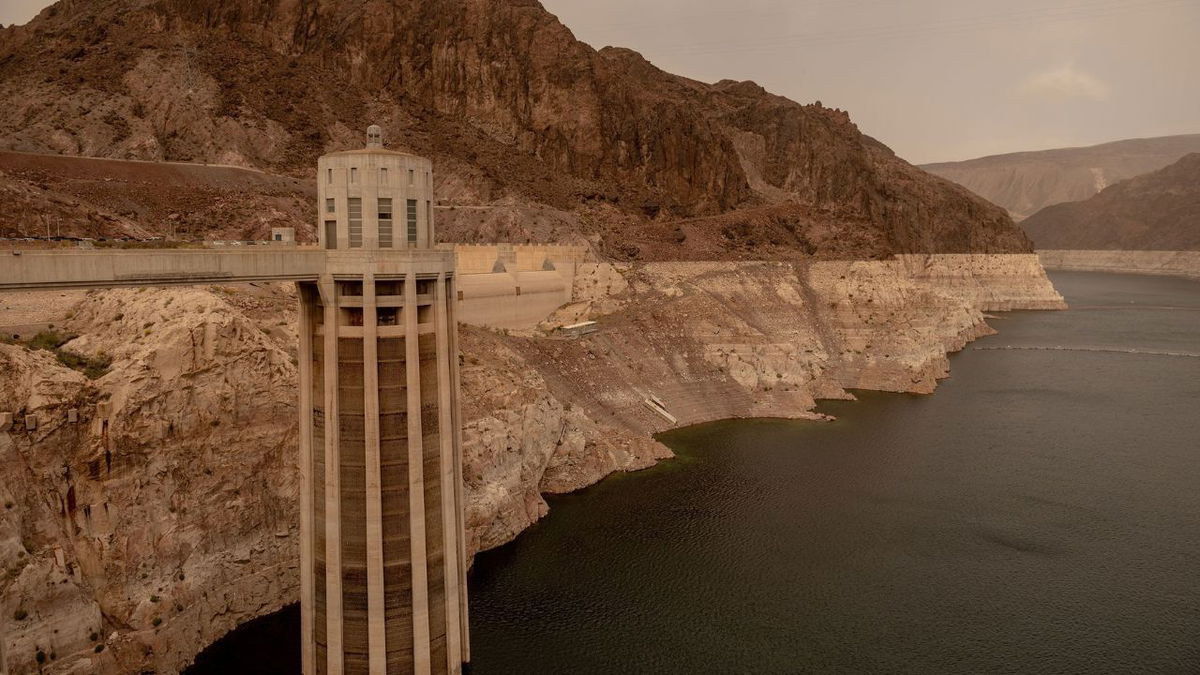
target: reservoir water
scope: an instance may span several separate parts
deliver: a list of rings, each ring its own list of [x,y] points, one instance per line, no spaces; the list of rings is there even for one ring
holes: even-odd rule
[[[1001,334],[978,341],[952,359],[952,376],[931,397],[860,392],[857,402],[824,402],[819,409],[838,418],[828,423],[770,420],[726,421],[677,430],[661,437],[680,457],[643,472],[614,476],[589,489],[550,500],[552,513],[509,545],[477,555],[471,578],[472,674],[597,673],[1200,673],[1200,283],[1180,279],[1059,272],[1051,278],[1073,307],[1069,312],[1012,312],[992,321]],[[204,654],[193,672],[233,672],[238,655],[263,654],[264,645],[282,652],[279,672],[297,672],[298,613],[292,609],[239,630]],[[994,347],[1062,347],[1053,351]]]

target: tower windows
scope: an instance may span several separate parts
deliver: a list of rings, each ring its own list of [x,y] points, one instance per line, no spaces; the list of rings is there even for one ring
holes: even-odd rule
[[[431,202],[427,200],[425,203],[426,229],[429,234],[430,241],[427,243],[432,248],[434,244],[433,237],[433,227],[431,206]]]
[[[357,183],[357,179],[358,175],[357,168],[351,166],[350,170],[350,174],[349,182],[353,184],[353,183]]]
[[[389,198],[378,198],[378,223],[379,247],[384,248],[393,248],[392,200]]]
[[[324,224],[325,226],[325,249],[337,249],[337,220],[326,220]]]
[[[380,185],[387,185],[388,171],[386,167],[381,167],[379,171],[379,181]]]
[[[417,200],[409,199],[407,202],[407,241],[410,246],[415,246],[418,240],[417,233]]]
[[[413,169],[408,169],[408,183],[409,187],[414,186],[414,173],[415,173]]]
[[[359,248],[363,246],[362,235],[362,207],[361,198],[350,198],[348,201],[348,220],[349,248]]]
[[[335,198],[326,198],[325,202],[326,206],[326,213],[330,214],[335,213]]]
[[[333,182],[333,169],[328,167],[327,172],[327,184],[332,184]]]

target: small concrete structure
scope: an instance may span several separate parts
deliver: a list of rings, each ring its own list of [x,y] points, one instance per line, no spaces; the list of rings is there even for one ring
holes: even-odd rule
[[[13,413],[9,412],[0,412],[0,432],[4,432],[10,430],[13,426]]]
[[[24,419],[24,425],[27,431],[33,431],[37,430],[39,422],[38,416],[35,414],[27,414]]]
[[[643,400],[643,404],[652,411],[659,415],[673,425],[678,425],[677,418],[668,411],[660,399],[653,394]]]
[[[271,231],[270,243],[274,245],[296,245],[295,232],[295,228],[291,227],[273,227]]]
[[[586,321],[564,326],[559,329],[560,333],[569,337],[581,337],[596,332],[599,328],[599,324],[595,321]]]

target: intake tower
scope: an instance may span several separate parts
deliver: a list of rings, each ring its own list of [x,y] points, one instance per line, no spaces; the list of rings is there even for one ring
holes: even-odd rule
[[[432,170],[428,159],[383,148],[380,128],[372,125],[365,149],[328,154],[318,160],[318,238],[325,255],[324,270],[316,281],[300,281],[300,374],[302,651],[305,673],[458,673],[469,657],[465,565],[454,265],[453,252],[433,249]]]

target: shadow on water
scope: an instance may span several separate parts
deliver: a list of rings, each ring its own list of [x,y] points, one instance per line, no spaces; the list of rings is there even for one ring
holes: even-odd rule
[[[301,671],[300,636],[300,608],[298,603],[286,607],[278,612],[256,619],[241,625],[198,655],[195,664],[184,672],[188,675],[298,675]]]
[[[837,421],[732,420],[674,430],[661,437],[680,457],[643,472],[616,476],[577,493],[549,498],[553,514],[504,547],[477,555],[471,579],[473,675],[556,673],[982,673],[1200,673],[1200,435],[1200,367],[1196,360],[1130,353],[968,349],[953,357],[953,374],[932,397],[857,391],[859,401],[825,401],[819,407]],[[1200,343],[1200,312],[1176,310],[1200,307],[1200,284],[1179,279],[1066,273],[1051,276],[1076,309],[1070,312],[1011,312],[994,321],[1001,333],[975,345],[1080,346],[1185,351]],[[247,624],[204,653],[221,650],[200,673],[299,671],[232,670],[233,664],[284,644],[298,657],[298,617],[291,607],[281,621]]]

